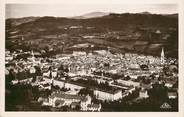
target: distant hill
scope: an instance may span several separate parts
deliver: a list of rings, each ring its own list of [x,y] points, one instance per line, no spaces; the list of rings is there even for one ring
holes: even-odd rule
[[[34,21],[40,18],[41,17],[24,17],[22,18],[12,18],[6,19],[6,23],[8,23],[12,25],[12,26],[16,26],[21,24],[29,22]]]
[[[138,14],[147,14],[148,15],[152,13],[146,11],[145,12],[141,12]]]
[[[165,52],[168,56],[172,56],[176,57],[178,53],[178,14],[168,15],[163,15],[144,13],[138,13],[134,14],[128,13],[119,14],[115,13],[111,13],[109,14],[101,12],[95,12],[79,16],[82,18],[74,18],[52,17],[43,17],[12,19],[6,19],[6,40],[16,40],[20,41],[21,37],[24,36],[24,42],[29,42],[29,44],[33,44],[37,44],[41,47],[50,46],[47,48],[56,47],[58,51],[63,50],[67,50],[76,44],[87,43],[91,43],[99,48],[108,46],[113,48],[118,51],[125,52],[139,52],[145,54],[159,55],[162,47],[164,47],[166,52]],[[91,36],[96,37],[92,39],[88,38],[83,38],[85,35],[90,37]],[[12,45],[8,47],[13,48]],[[40,41],[34,41],[38,39]],[[34,47],[33,45],[30,47]]]
[[[109,15],[109,13],[103,12],[92,12],[90,13],[89,13],[79,16],[72,17],[72,18],[77,19],[84,19],[93,18],[102,17],[108,15]]]

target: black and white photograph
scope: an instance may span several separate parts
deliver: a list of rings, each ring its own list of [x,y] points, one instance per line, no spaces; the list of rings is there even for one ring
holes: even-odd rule
[[[5,112],[179,112],[179,75],[179,4],[173,4],[104,4],[29,4],[7,3],[5,7],[5,78],[4,82],[5,86],[4,97],[5,98],[4,107]]]

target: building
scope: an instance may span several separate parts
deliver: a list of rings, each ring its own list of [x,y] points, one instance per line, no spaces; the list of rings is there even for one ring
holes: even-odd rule
[[[7,55],[6,54],[5,61],[9,61],[13,60],[13,56]]]
[[[89,109],[87,108],[89,104],[90,106],[91,102],[91,98],[88,94],[85,99],[84,97],[83,101],[82,99],[80,105],[81,106],[81,110],[86,111]]]
[[[149,96],[147,90],[143,89],[141,89],[139,93],[139,97],[142,98],[148,98]]]
[[[73,51],[73,54],[71,55],[76,56],[83,56],[87,55],[86,52],[80,51]]]
[[[41,60],[40,58],[35,58],[35,53],[33,51],[31,51],[31,55],[33,56],[29,57],[28,58],[29,62],[34,66],[35,66],[41,63],[40,59]],[[40,53],[36,53],[38,55]]]
[[[43,74],[41,74],[45,77],[50,77],[51,73],[51,71],[49,70],[47,71],[43,71]]]
[[[36,70],[33,65],[32,67],[31,65],[30,70],[31,75],[32,74],[36,73]]]
[[[161,31],[160,30],[156,30],[155,34],[156,33],[157,34],[161,34]]]
[[[58,80],[54,79],[53,81],[53,85],[56,86],[56,85],[60,87],[60,88],[64,88],[63,87],[74,91],[79,90],[85,87],[78,85],[67,82],[66,82],[63,80]],[[51,82],[51,78],[50,81],[49,79],[47,79]]]
[[[94,90],[94,95],[95,95],[97,99],[102,100],[112,101],[117,100],[122,98],[122,91],[120,90],[110,91],[106,91]]]
[[[25,78],[21,79],[18,79],[18,82],[21,83],[28,83],[32,82],[32,79],[34,78]]]
[[[52,79],[49,77],[44,76],[42,81],[39,83],[44,84],[50,83],[51,84],[52,83]]]
[[[13,80],[10,82],[14,85],[18,83],[19,82],[16,78],[15,80]]]
[[[32,58],[31,59],[33,63],[34,66],[35,63],[35,57],[33,51],[32,52]]]
[[[49,97],[49,104],[54,107],[56,106],[56,104],[55,106],[56,100],[63,100],[65,104],[65,105],[69,105],[73,102],[80,102],[83,98],[84,100],[84,97],[76,95],[64,94],[66,93],[60,92],[53,92]]]
[[[119,79],[115,81],[117,81],[117,82],[123,85],[127,86],[140,87],[140,83],[139,82],[135,82],[130,80],[126,81],[126,80]]]
[[[57,70],[52,70],[51,72],[51,76],[54,78],[57,77]]]
[[[161,58],[161,62],[162,66],[165,62],[164,49],[162,47],[161,56],[160,60]]]
[[[177,97],[177,92],[168,92],[168,98],[171,99],[176,99]]]
[[[45,89],[43,90],[47,89],[51,90],[51,85],[47,83],[48,84],[41,84],[39,85],[39,89]]]
[[[172,88],[174,84],[167,82],[169,83],[165,83],[165,86],[169,88]]]
[[[74,106],[74,103],[80,103],[81,110],[86,111],[89,109],[87,107],[90,103],[91,105],[91,97],[89,95],[85,96],[74,95],[70,94],[66,94],[62,92],[56,92],[52,93],[49,97],[49,102],[48,102],[50,106],[55,107],[60,107],[65,105],[70,106]]]

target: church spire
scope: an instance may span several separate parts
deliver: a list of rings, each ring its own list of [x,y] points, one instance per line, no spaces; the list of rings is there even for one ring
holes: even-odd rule
[[[35,64],[35,57],[32,49],[32,60],[34,66]]]
[[[163,58],[165,58],[164,53],[164,49],[162,47],[161,56],[161,64],[164,64],[165,63],[165,59]]]

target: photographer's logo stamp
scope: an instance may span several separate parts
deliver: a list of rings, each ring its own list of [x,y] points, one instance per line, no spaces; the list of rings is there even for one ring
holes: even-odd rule
[[[172,108],[171,105],[170,105],[166,102],[164,103],[159,107],[162,109],[171,109]]]

